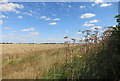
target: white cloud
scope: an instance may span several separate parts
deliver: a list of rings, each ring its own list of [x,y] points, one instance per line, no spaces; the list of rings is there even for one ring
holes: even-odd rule
[[[44,20],[51,20],[51,18],[47,18]]]
[[[49,39],[45,39],[44,41],[49,42],[57,42],[55,43],[60,42],[64,42],[64,39],[60,38],[47,38]]]
[[[4,29],[7,29],[8,30],[12,28],[8,27],[4,27]]]
[[[82,34],[82,32],[76,32],[76,34]]]
[[[6,12],[9,11],[7,12],[13,11],[11,12],[16,12],[16,8],[17,8],[21,9],[25,7],[22,5],[11,3],[3,3],[5,4],[0,4],[0,11]]]
[[[105,1],[101,0],[95,0],[94,4],[91,5],[94,6],[100,3],[103,3]]]
[[[17,32],[15,31],[10,31],[13,32]]]
[[[103,7],[111,6],[112,4],[111,3],[107,4],[108,3],[104,3],[100,6]]]
[[[52,19],[55,20],[60,20],[60,18],[55,18],[57,19]]]
[[[30,10],[31,13],[34,13],[32,12],[34,11]]]
[[[102,0],[96,0],[95,3],[97,4],[105,2]]]
[[[102,27],[99,26],[95,26],[97,27],[92,27],[91,30],[92,30],[96,28],[100,29]]]
[[[10,33],[8,33],[8,36],[14,36],[16,34]]]
[[[22,13],[25,15],[32,16],[32,14],[30,13],[24,12],[26,13]]]
[[[41,20],[42,19],[46,18],[46,16],[41,16]]]
[[[0,1],[0,3],[7,3],[9,1],[7,0],[4,0]]]
[[[35,35],[39,35],[41,33],[37,32],[31,32],[28,34]]]
[[[90,24],[86,21],[84,25],[83,23],[83,26],[94,26],[94,24]]]
[[[70,8],[73,6],[69,5],[67,6]]]
[[[52,16],[56,16],[56,14],[52,14]]]
[[[27,28],[29,29],[24,29],[20,31],[35,31],[35,28]]]
[[[115,27],[117,27],[117,25],[112,26]]]
[[[7,36],[5,35],[0,35],[0,38],[5,37]]]
[[[68,33],[70,31],[67,30],[64,32]]]
[[[95,6],[97,4],[92,4],[92,6]]]
[[[65,36],[66,36],[66,34],[62,34]]]
[[[93,20],[88,23],[96,23],[100,21],[97,20]]]
[[[95,14],[89,13],[85,13],[87,14],[82,14],[81,18],[88,18],[96,16]]]
[[[3,24],[3,22],[4,21],[0,20],[0,24]]]
[[[20,13],[20,11],[16,11],[16,13]]]
[[[56,25],[58,23],[54,22],[53,23],[49,23],[49,25]]]
[[[85,8],[87,6],[80,6],[80,8]]]
[[[113,5],[111,3],[109,4],[103,2],[105,1],[101,0],[97,0],[94,2],[95,3],[91,5],[94,6],[100,3],[102,3],[101,6],[101,7],[105,7]]]
[[[8,18],[8,16],[2,15],[1,14],[0,18]]]
[[[106,30],[102,30],[100,32],[102,33]]]
[[[22,16],[18,16],[18,18],[22,19],[23,17]]]

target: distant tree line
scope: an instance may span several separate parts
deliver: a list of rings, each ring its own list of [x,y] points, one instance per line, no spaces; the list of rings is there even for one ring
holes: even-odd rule
[[[0,43],[1,44],[64,44],[62,43],[13,43],[4,42]]]
[[[4,43],[0,43],[1,44],[12,44],[14,43],[10,43],[6,42],[8,43],[2,42]]]

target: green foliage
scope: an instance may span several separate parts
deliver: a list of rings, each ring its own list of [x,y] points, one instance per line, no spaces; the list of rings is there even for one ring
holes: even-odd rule
[[[109,54],[107,57],[105,54],[105,50],[103,54],[103,51],[100,52],[102,53],[98,53],[97,51],[92,52],[94,51],[91,51],[83,57],[80,58],[76,56],[74,58],[72,63],[69,59],[69,62],[64,64],[63,65],[63,66],[56,70],[55,69],[57,75],[58,75],[60,76],[55,76],[54,71],[55,70],[52,70],[48,73],[48,77],[46,78],[63,79],[102,79],[106,78],[106,77],[110,79],[111,78],[113,77],[107,77],[107,73],[106,75],[107,71],[105,71],[110,69],[108,68],[112,65],[110,60],[106,60],[109,59]],[[98,56],[98,54],[100,55],[102,56]],[[112,72],[109,73],[113,74]],[[104,54],[104,56],[102,55]]]
[[[15,63],[19,60],[18,59],[14,59],[12,60],[3,60],[2,63],[4,65]]]
[[[117,18],[118,25],[116,26],[118,27],[112,27],[111,25],[111,27],[113,30],[111,35],[108,41],[107,39],[107,42],[102,42],[100,47],[96,47],[96,50],[90,50],[85,54],[81,56],[83,57],[79,57],[75,56],[72,60],[72,62],[70,58],[68,62],[69,63],[64,63],[63,66],[60,67],[55,69],[51,69],[48,73],[46,73],[44,77],[46,78],[46,75],[48,79],[113,79],[117,81],[119,79],[120,75],[120,59],[119,61],[120,55],[120,24],[119,26],[120,20],[119,22],[120,18],[120,14],[118,15],[116,15],[115,18]]]
[[[116,18],[120,17],[120,13],[119,15],[116,15],[115,18]]]

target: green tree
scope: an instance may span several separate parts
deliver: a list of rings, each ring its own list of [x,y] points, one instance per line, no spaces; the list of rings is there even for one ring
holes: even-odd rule
[[[120,14],[118,15],[117,15],[114,17],[118,19],[115,20],[118,22],[118,26],[117,27],[120,32]]]

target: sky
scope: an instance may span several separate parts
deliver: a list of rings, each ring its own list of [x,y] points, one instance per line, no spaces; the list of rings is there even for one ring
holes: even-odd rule
[[[105,29],[102,29],[107,26],[113,26],[117,24],[116,22],[115,15],[119,14],[118,13],[118,3],[116,2],[105,2],[101,0],[100,0],[100,2],[97,0],[94,2],[4,2],[0,4],[0,24],[2,28],[2,32],[0,35],[1,39],[2,37],[2,42],[22,43],[28,43],[32,42],[37,43],[60,43],[65,41],[64,38],[64,36],[68,36],[70,38],[68,39],[74,38],[78,40],[80,39],[81,32],[78,32],[80,29],[81,31],[86,30],[91,30],[93,31],[95,27],[98,27],[100,32],[101,32]]]

